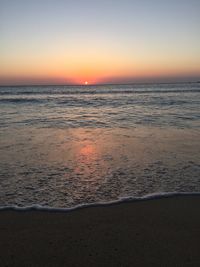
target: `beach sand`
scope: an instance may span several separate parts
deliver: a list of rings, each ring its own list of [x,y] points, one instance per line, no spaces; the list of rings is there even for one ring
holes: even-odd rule
[[[118,204],[107,206],[92,207],[84,208],[69,212],[17,211],[6,210],[0,212],[0,266],[200,266],[200,196],[178,196],[172,197]]]

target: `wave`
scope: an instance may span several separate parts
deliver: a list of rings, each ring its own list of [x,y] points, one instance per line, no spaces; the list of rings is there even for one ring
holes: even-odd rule
[[[8,103],[9,104],[24,104],[28,103],[33,104],[39,104],[54,103],[58,105],[59,106],[64,105],[70,107],[85,106],[92,106],[96,107],[105,106],[111,106],[118,107],[122,105],[123,104],[129,105],[138,104],[136,105],[151,106],[153,105],[158,106],[174,106],[187,105],[192,102],[190,101],[185,99],[164,99],[160,97],[152,97],[148,99],[139,98],[137,97],[123,99],[125,98],[104,98],[106,97],[79,98],[67,96],[51,98],[47,97],[48,98],[41,98],[36,95],[30,98],[28,97],[22,97],[0,98],[0,104]],[[199,103],[198,99],[196,97],[194,101],[194,98],[192,101],[193,106],[194,104],[198,105]]]
[[[160,94],[179,93],[200,93],[200,89],[173,89],[165,90],[161,89],[159,90],[155,89],[149,90],[151,89],[139,90],[126,90],[122,89],[116,90],[110,90],[104,89],[106,90],[101,89],[103,90],[67,90],[53,91],[55,90],[43,91],[0,91],[0,96],[8,96],[10,95],[15,96],[22,95],[27,96],[27,95],[31,96],[38,95],[43,95],[50,96],[48,95],[54,96],[59,95],[91,95],[100,94],[98,95],[105,94],[157,94],[155,93]]]
[[[4,99],[0,99],[0,103],[17,103],[15,104],[22,103],[27,103],[25,102],[34,103],[39,103],[43,102],[43,99],[39,99],[33,98],[29,99],[31,98],[2,98]]]
[[[87,204],[85,203],[68,208],[51,207],[47,206],[38,205],[26,206],[23,207],[19,206],[4,206],[0,207],[0,211],[38,211],[59,212],[69,212],[80,209],[92,207],[111,206],[117,204],[128,203],[135,202],[152,200],[159,199],[174,197],[189,196],[200,196],[200,192],[168,192],[164,193],[160,192],[160,193],[147,194],[147,195],[140,197],[123,197],[117,200],[108,202],[98,202]]]

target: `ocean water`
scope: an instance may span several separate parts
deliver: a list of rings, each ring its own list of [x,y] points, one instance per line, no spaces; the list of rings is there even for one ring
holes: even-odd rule
[[[200,83],[178,83],[176,84],[144,84],[122,85],[80,86],[24,86],[0,87],[0,207],[28,207],[32,206],[56,208],[73,208],[79,206],[100,203],[108,203],[128,198],[142,198],[150,196],[171,193],[200,193]]]

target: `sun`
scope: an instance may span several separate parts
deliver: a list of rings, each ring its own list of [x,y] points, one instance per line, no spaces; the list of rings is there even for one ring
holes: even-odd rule
[[[85,81],[84,84],[87,85],[88,85],[88,81]]]

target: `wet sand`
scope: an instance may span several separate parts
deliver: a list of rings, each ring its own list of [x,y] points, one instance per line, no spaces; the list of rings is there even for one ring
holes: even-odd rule
[[[200,204],[200,196],[178,196],[174,197],[111,205],[111,206],[85,208],[69,212],[22,211],[22,212],[9,210],[0,212],[0,266],[200,266],[200,214],[199,210]]]

